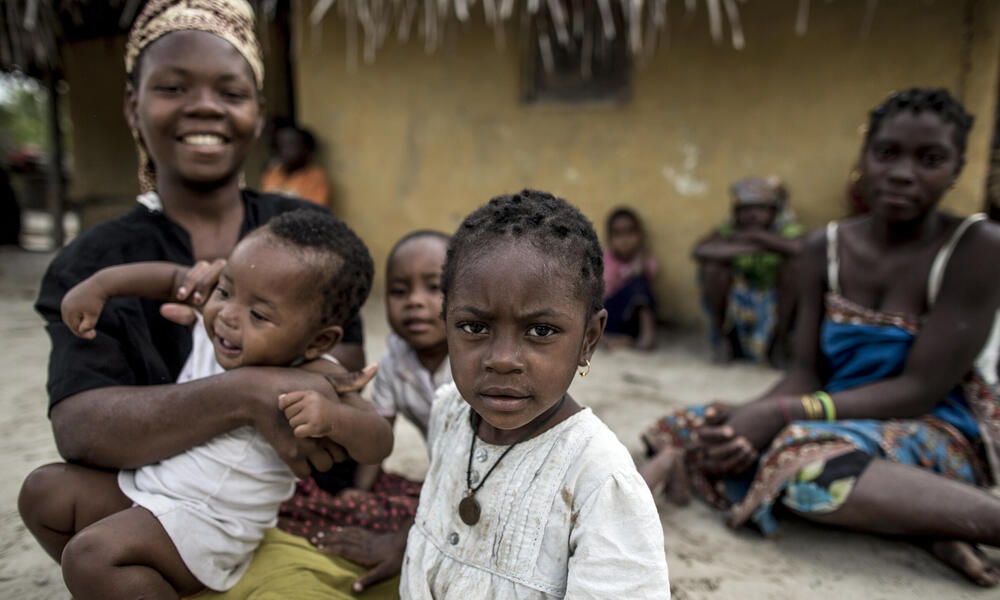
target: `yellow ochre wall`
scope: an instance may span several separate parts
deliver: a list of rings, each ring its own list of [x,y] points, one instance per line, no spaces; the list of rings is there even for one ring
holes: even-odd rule
[[[525,105],[520,102],[520,65],[517,24],[507,27],[507,49],[496,49],[492,32],[480,24],[456,25],[443,50],[427,56],[418,40],[402,45],[390,39],[372,64],[347,70],[343,20],[328,18],[319,32],[308,25],[305,14],[296,15],[296,97],[300,122],[314,130],[326,149],[322,161],[343,192],[335,209],[368,243],[380,269],[395,239],[415,228],[455,229],[463,216],[493,195],[531,187],[552,191],[578,205],[595,223],[603,238],[603,217],[617,204],[633,205],[643,216],[661,272],[657,285],[662,320],[689,326],[701,320],[690,249],[696,239],[728,215],[727,184],[746,174],[778,174],[788,183],[792,206],[804,223],[812,228],[846,211],[845,186],[861,140],[859,127],[889,91],[915,85],[944,86],[958,94],[978,120],[969,142],[968,163],[957,188],[948,195],[945,205],[961,214],[979,210],[983,203],[989,139],[995,109],[1000,41],[1000,2],[883,0],[879,2],[869,37],[859,36],[866,1],[812,2],[808,33],[800,37],[793,32],[798,0],[769,0],[740,5],[748,46],[742,51],[711,43],[703,4],[693,22],[682,24],[683,2],[670,3],[672,28],[668,49],[661,46],[651,63],[635,68],[631,101],[623,106]]]

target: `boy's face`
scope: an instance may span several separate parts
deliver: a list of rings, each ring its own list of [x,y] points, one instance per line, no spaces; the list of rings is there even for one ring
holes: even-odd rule
[[[440,285],[442,270],[447,250],[447,241],[436,236],[421,236],[409,240],[397,248],[388,265],[386,303],[388,318],[392,330],[416,350],[427,350],[446,344],[444,322],[441,317],[443,296]]]
[[[286,366],[307,354],[319,329],[320,299],[305,292],[315,290],[313,269],[287,246],[270,238],[266,233],[257,233],[246,238],[236,246],[221,274],[219,282],[203,308],[206,328],[219,364],[226,370],[242,366]]]

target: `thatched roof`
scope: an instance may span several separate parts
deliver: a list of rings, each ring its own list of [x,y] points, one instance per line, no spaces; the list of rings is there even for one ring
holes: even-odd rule
[[[310,22],[316,27],[325,19],[338,16],[344,21],[348,39],[353,41],[355,50],[359,44],[364,62],[373,63],[377,51],[390,35],[404,41],[415,35],[420,37],[426,50],[431,53],[440,47],[446,24],[451,20],[462,22],[480,18],[497,32],[497,41],[503,41],[503,25],[519,14],[536,15],[539,26],[530,29],[540,48],[569,47],[600,35],[605,39],[626,39],[632,56],[649,58],[659,38],[670,30],[668,0],[297,0],[307,6]],[[125,32],[144,0],[0,0],[0,70],[18,70],[33,74],[59,68],[59,45],[61,41]],[[728,43],[738,50],[746,45],[740,15],[742,10],[750,10],[748,0],[674,0],[683,4],[683,13],[687,19],[700,10],[707,11],[709,34],[715,43]],[[250,0],[263,19],[273,18],[277,11],[289,11],[289,0]],[[808,27],[810,0],[798,0],[795,30],[800,35],[804,35]],[[860,28],[863,36],[870,25],[879,0],[867,0],[867,7]],[[349,54],[348,60],[354,63],[356,54]]]

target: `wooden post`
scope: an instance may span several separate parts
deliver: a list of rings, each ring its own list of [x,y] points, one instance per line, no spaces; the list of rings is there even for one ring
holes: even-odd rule
[[[60,249],[65,243],[65,234],[63,223],[65,210],[66,188],[66,182],[63,171],[63,166],[65,153],[63,141],[63,133],[61,129],[60,110],[61,105],[59,87],[61,80],[61,75],[57,70],[53,69],[47,73],[46,84],[48,95],[49,137],[50,153],[48,171],[47,208],[53,220],[51,236],[56,250]]]

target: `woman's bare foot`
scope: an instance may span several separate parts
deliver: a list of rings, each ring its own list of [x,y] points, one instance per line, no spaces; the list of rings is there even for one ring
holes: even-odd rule
[[[985,587],[992,587],[1000,584],[1000,567],[992,563],[979,548],[972,544],[963,541],[953,540],[932,540],[922,544],[931,554],[978,585]]]
[[[679,506],[687,505],[690,501],[690,490],[683,459],[684,455],[682,450],[668,447],[661,450],[656,454],[638,470],[652,492],[660,483],[664,486],[663,491],[664,495],[669,502]]]

